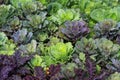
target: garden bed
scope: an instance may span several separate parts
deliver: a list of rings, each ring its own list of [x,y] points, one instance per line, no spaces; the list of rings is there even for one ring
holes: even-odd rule
[[[120,0],[1,0],[0,3],[0,80],[120,80]]]

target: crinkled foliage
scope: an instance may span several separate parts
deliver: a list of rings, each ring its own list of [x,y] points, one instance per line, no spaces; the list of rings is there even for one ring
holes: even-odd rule
[[[56,14],[53,15],[49,17],[50,20],[59,25],[63,24],[65,21],[72,20],[79,20],[80,14],[79,16],[79,11],[76,11],[72,9],[68,9],[64,10],[63,9],[59,9]],[[75,16],[75,14],[76,14],[76,15]]]
[[[81,52],[86,53],[94,57],[94,58],[97,63],[104,62],[104,60],[108,60],[109,62],[109,59],[114,58],[119,58],[119,52],[120,46],[117,44],[115,44],[111,41],[105,38],[97,39],[93,40],[95,39],[90,39],[82,38],[81,40],[77,42],[75,46],[77,46],[75,48],[76,52],[80,53]]]
[[[46,47],[47,52],[47,56],[48,55],[56,62],[66,62],[71,56],[73,49],[73,47],[71,43],[69,42],[67,43],[59,42],[54,45],[49,46],[51,47]]]
[[[89,32],[88,26],[86,22],[82,21],[69,21],[65,22],[65,28],[62,28],[61,31],[69,41],[75,41],[87,35]]]
[[[29,56],[30,57],[25,56],[21,56],[21,53],[18,51],[16,51],[14,55],[9,56],[5,55],[0,55],[0,76],[1,80],[7,80],[14,79],[12,80],[20,79],[20,80],[25,76],[31,74],[31,71],[26,67],[24,66],[28,64],[26,63],[31,60],[30,59],[33,57]]]

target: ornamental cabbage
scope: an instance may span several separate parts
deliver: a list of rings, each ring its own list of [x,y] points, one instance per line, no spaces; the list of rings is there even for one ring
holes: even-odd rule
[[[86,54],[91,55],[92,58],[94,55],[94,59],[97,63],[104,62],[104,60],[108,60],[112,58],[119,58],[120,57],[119,54],[120,46],[117,44],[115,44],[111,41],[105,38],[95,39],[95,40],[90,38],[90,39],[83,38],[75,44],[75,49],[77,53],[78,53],[82,52]]]
[[[10,0],[10,1],[14,7],[19,8],[17,7],[21,7],[19,6],[29,2],[32,2],[32,0]]]
[[[0,33],[0,54],[11,55],[14,53],[16,45],[14,44],[12,40],[8,40],[8,38],[5,33],[1,32]]]
[[[112,74],[108,77],[109,78],[105,80],[120,80],[120,73],[116,72]]]
[[[69,21],[65,23],[65,28],[62,28],[61,31],[65,36],[67,40],[71,41],[75,41],[85,36],[89,33],[88,24],[87,26],[86,22],[82,21],[73,21],[71,22]]]
[[[47,50],[47,56],[48,54],[51,58],[52,56],[52,59],[56,61],[57,63],[57,61],[60,62],[66,62],[71,56],[70,55],[72,54],[73,48],[72,44],[70,42],[66,43],[60,42],[55,45],[51,45],[51,46],[46,48]]]
[[[50,17],[49,18],[50,20],[60,25],[66,21],[69,20],[79,20],[80,18],[79,19],[80,16],[79,11],[76,11],[72,9],[68,9],[64,10],[63,9],[59,9],[56,14],[54,14]]]
[[[0,54],[9,55],[13,55],[14,54],[16,45],[14,44],[12,40],[7,40],[5,44],[4,45],[0,45]]]
[[[9,15],[11,13],[14,11],[12,6],[10,5],[0,5],[0,25],[2,25],[6,22]]]
[[[37,55],[35,55],[33,59],[31,61],[32,66],[35,66],[33,67],[37,66],[41,66],[42,60],[41,56]]]

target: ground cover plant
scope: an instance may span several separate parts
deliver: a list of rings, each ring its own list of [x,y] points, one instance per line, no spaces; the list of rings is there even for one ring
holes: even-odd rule
[[[1,0],[0,3],[0,80],[120,80],[120,0]]]

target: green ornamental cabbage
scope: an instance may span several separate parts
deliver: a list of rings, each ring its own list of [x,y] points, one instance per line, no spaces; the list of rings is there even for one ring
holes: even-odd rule
[[[16,46],[13,42],[12,40],[8,40],[8,38],[5,33],[1,32],[0,33],[0,54],[11,55],[15,52],[15,48]]]
[[[65,62],[69,59],[71,54],[73,50],[73,47],[71,43],[70,42],[66,43],[60,42],[55,45],[51,45],[51,46],[46,48],[47,50],[47,54],[51,56],[49,57],[53,57],[51,58],[56,61],[57,63],[57,61],[60,62]]]
[[[33,59],[31,61],[32,66],[35,66],[33,67],[37,66],[41,66],[42,60],[41,56],[37,55],[35,55]]]
[[[79,20],[80,18],[79,19],[80,16],[79,11],[75,11],[74,9],[70,9],[62,10],[64,9],[59,9],[56,14],[54,14],[50,17],[49,18],[51,21],[55,22],[60,25],[66,21],[69,20]]]
[[[13,12],[13,8],[12,10],[13,7],[10,5],[0,5],[0,25],[3,25],[6,21],[9,15],[9,14]]]
[[[105,80],[120,80],[120,73],[116,72],[112,74],[108,77],[109,78]]]
[[[75,47],[76,52],[80,53],[83,52],[84,53],[89,52],[89,54],[95,54],[96,52],[97,47],[95,43],[94,39],[91,38],[89,39],[83,37],[81,40],[76,42]]]
[[[14,54],[16,45],[14,44],[12,40],[7,40],[5,44],[1,46],[0,44],[0,54],[9,55],[13,55]]]
[[[115,44],[111,41],[105,38],[100,38],[102,39],[96,39],[96,44],[99,50],[103,56],[107,57],[111,55],[114,55],[117,56],[116,52],[117,53],[118,53],[120,49],[120,46],[117,44]],[[115,56],[113,56],[113,57],[114,57]]]
[[[94,9],[90,14],[90,17],[94,20],[99,22],[100,21],[104,20],[105,19],[112,19],[118,21],[120,21],[120,7],[116,7],[112,8],[103,9],[105,8]]]
[[[29,25],[27,26],[34,28],[36,28],[39,29],[37,28],[41,29],[42,27],[46,27],[41,23],[44,23],[44,21],[46,17],[47,13],[46,12],[41,12],[38,16],[37,14],[33,15],[28,15],[27,18],[29,20],[28,23]]]
[[[19,50],[20,50],[25,54],[26,53],[27,54],[31,54],[36,52],[37,45],[37,41],[35,40],[31,40],[31,43],[29,43],[25,45],[21,45],[19,46]]]
[[[75,49],[77,53],[81,53],[82,52],[90,55],[91,57],[94,56],[94,59],[97,63],[104,62],[104,60],[108,60],[112,58],[119,58],[119,54],[120,46],[117,44],[115,44],[111,41],[105,38],[95,39],[95,40],[91,38],[89,39],[83,38],[75,44]]]
[[[10,1],[14,7],[18,8],[19,6],[24,4],[28,2],[32,2],[32,0],[10,0]]]
[[[46,8],[47,7],[43,6],[40,2],[32,1],[34,2],[28,2],[24,3],[21,7],[23,11],[26,15],[29,14],[40,12],[40,10],[42,10]]]

